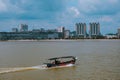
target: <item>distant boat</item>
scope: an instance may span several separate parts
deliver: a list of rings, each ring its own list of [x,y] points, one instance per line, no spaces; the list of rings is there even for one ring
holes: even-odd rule
[[[45,64],[47,68],[54,68],[63,67],[67,67],[74,66],[77,59],[76,57],[72,56],[66,56],[62,57],[57,57],[48,59],[49,63],[43,63]]]

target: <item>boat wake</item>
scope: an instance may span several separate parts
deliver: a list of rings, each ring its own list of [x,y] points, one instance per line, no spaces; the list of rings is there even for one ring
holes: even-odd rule
[[[46,65],[40,65],[29,67],[23,67],[9,68],[0,68],[0,74],[3,74],[15,72],[19,72],[33,70],[40,70],[51,69],[58,68],[69,67],[74,66],[70,64],[66,66],[60,66],[51,68],[47,68]]]
[[[47,69],[45,65],[39,65],[37,66],[27,67],[23,67],[11,68],[0,68],[0,74],[10,73],[15,72],[19,72],[23,71],[34,70],[39,69],[40,70]]]

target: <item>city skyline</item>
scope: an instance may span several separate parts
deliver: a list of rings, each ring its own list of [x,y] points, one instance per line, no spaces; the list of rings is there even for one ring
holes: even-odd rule
[[[12,27],[10,31],[1,31],[4,32],[25,32],[29,31],[27,32],[32,31],[42,31],[40,30],[45,31],[56,31],[57,30],[59,32],[63,32],[63,30],[69,30],[71,32],[76,32],[77,35],[82,35],[80,36],[84,35],[84,36],[88,34],[92,34],[90,33],[92,28],[91,28],[92,26],[94,29],[94,33],[102,35],[113,34],[118,34],[118,31],[120,28],[117,28],[117,32],[115,33],[111,33],[109,32],[105,34],[101,33],[102,31],[101,30],[101,26],[99,25],[102,25],[98,22],[92,22],[88,24],[79,22],[80,23],[73,24],[75,25],[74,28],[76,29],[72,30],[71,30],[67,28],[64,26],[58,26],[54,28],[49,28],[45,29],[47,28],[41,28],[43,27],[38,28],[28,29],[30,28],[28,24],[20,24],[16,27]],[[99,28],[95,28],[94,27],[96,26],[97,27]],[[24,28],[22,27],[25,26]],[[84,28],[84,32],[83,30]],[[95,31],[96,30],[98,31]]]
[[[74,31],[75,29],[75,23],[79,23],[80,22],[88,24],[85,26],[89,26],[89,23],[92,22],[99,22],[101,26],[101,32],[102,34],[111,33],[117,33],[117,29],[120,28],[120,6],[119,4],[120,2],[119,0],[106,0],[102,1],[96,0],[74,0],[59,0],[61,1],[55,0],[50,1],[48,0],[40,0],[37,2],[33,0],[21,0],[17,1],[9,0],[0,0],[0,31],[11,31],[11,28],[16,27],[16,29],[19,25],[20,24],[27,24],[29,25],[29,29],[38,29],[42,28],[49,29],[53,29],[60,26],[65,26],[66,28]]]

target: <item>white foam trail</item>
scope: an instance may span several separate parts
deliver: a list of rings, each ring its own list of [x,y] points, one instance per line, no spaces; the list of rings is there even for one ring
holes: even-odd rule
[[[42,70],[43,69],[47,69],[45,65],[39,65],[37,66],[27,67],[23,67],[11,68],[0,68],[0,74],[10,73],[13,72],[17,72],[30,70],[41,69]]]
[[[60,68],[64,67],[68,67],[75,66],[73,64],[69,64],[65,66],[58,66],[50,68],[46,68],[48,67],[45,65],[40,65],[29,67],[24,67],[10,68],[0,68],[0,74],[2,74],[14,72],[18,72],[30,70],[34,70],[38,69],[41,70],[46,69]]]
[[[47,65],[39,65],[37,66],[33,66],[30,68],[37,69],[47,69],[46,66]]]

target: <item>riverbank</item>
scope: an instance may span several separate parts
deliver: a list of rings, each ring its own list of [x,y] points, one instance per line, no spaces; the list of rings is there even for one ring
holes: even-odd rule
[[[94,41],[99,40],[104,40],[102,41],[106,40],[104,41],[109,40],[109,41],[112,40],[120,40],[120,39],[46,39],[44,40],[10,40],[0,41],[1,42],[33,42],[46,41],[81,41],[86,40],[84,41],[88,40],[87,41],[93,40],[92,41],[96,40]]]

